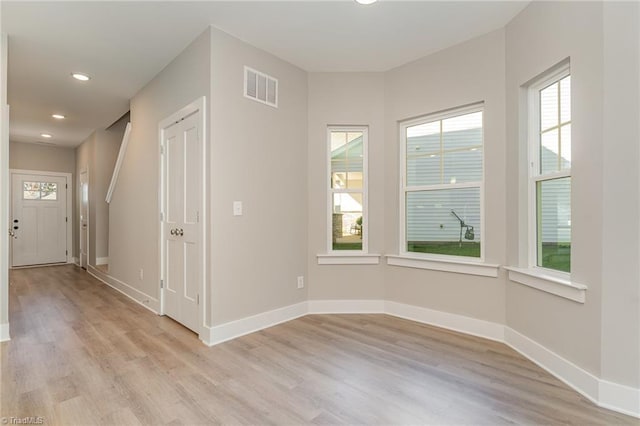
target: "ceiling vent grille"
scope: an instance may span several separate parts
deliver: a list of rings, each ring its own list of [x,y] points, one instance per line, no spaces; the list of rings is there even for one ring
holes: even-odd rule
[[[244,68],[244,96],[248,98],[273,107],[278,107],[278,80],[268,75],[246,66]]]

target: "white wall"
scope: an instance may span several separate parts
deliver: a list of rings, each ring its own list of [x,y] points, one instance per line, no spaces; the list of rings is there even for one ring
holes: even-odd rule
[[[506,160],[508,169],[508,206],[519,206],[508,210],[507,265],[526,266],[527,210],[527,179],[526,140],[519,138],[519,131],[526,127],[526,121],[518,122],[526,112],[522,106],[524,92],[521,86],[569,56],[571,61],[572,89],[572,259],[571,272],[572,280],[589,286],[584,305],[511,282],[507,286],[507,325],[541,344],[597,376],[600,372],[602,270],[603,202],[602,118],[603,110],[603,68],[602,3],[576,2],[537,2],[531,4],[506,27],[507,112],[506,119],[509,143]]]
[[[369,127],[368,143],[369,197],[368,239],[369,253],[382,253],[384,249],[384,211],[385,195],[383,191],[385,174],[384,169],[384,73],[309,73],[308,146],[308,187],[307,191],[308,205],[308,235],[309,239],[308,272],[309,299],[315,300],[330,299],[384,299],[384,265],[318,265],[316,255],[327,253],[327,188],[329,180],[327,173],[327,125],[364,125]]]
[[[132,127],[129,143],[109,209],[109,275],[148,297],[154,308],[158,309],[160,267],[159,258],[159,203],[158,199],[159,177],[159,155],[158,126],[159,122],[186,105],[202,96],[210,97],[210,38],[208,29],[193,42],[149,83],[135,95],[131,102],[130,116]],[[143,279],[139,275],[140,268],[144,270]]]
[[[211,312],[210,324],[215,325],[307,300],[307,288],[297,290],[296,276],[306,275],[307,219],[306,193],[307,189],[307,76],[304,71],[220,31],[211,29],[212,58],[211,73],[212,89],[210,171],[210,277],[212,290],[210,294]],[[243,97],[244,65],[278,78],[279,82],[279,106],[274,108]],[[232,216],[233,200],[243,201],[244,216]]]
[[[503,30],[498,30],[392,70],[385,74],[385,168],[384,172],[385,214],[385,253],[399,253],[399,149],[398,122],[404,120],[456,107],[484,101],[484,151],[485,185],[484,198],[485,214],[483,234],[485,263],[504,264],[506,231],[505,224],[505,99],[504,74],[505,35]],[[497,278],[491,278],[389,266],[384,269],[387,300],[449,312],[480,319],[503,323],[505,318],[504,272]]]

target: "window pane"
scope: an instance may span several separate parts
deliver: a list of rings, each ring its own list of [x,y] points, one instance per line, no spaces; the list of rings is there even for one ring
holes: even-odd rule
[[[482,150],[477,148],[472,148],[468,150],[445,153],[444,158],[444,183],[478,182],[482,180]]]
[[[540,101],[541,131],[543,131],[558,125],[558,83],[555,83],[550,86],[540,91]]]
[[[564,123],[571,121],[571,101],[570,97],[571,93],[571,78],[572,77],[568,76],[560,81],[561,110],[561,122]]]
[[[41,194],[41,199],[44,200],[57,200],[57,185],[56,183],[46,182],[47,183],[42,183],[40,184]]]
[[[407,156],[407,174],[406,178],[407,182],[407,186],[428,185],[438,184],[442,183],[441,178],[441,167],[440,163],[441,159],[440,155],[432,154],[425,154],[415,155]]]
[[[443,120],[442,123],[443,133],[442,137],[444,150],[458,149],[462,148],[478,146],[482,146],[482,112],[474,112],[476,113],[467,114]]]
[[[537,235],[537,265],[543,267],[566,272],[570,271],[571,235],[571,177],[537,182]]]
[[[406,198],[406,227],[407,251],[412,252],[430,253],[474,257],[480,257],[480,243],[481,239],[480,218],[480,188],[461,188],[455,189],[408,192]]]
[[[35,182],[23,181],[23,199],[28,200],[35,200],[40,199],[40,182]]]
[[[407,152],[412,152],[428,153],[439,152],[441,148],[440,143],[440,121],[432,122],[409,127],[406,129],[407,147]]]
[[[363,132],[331,132],[331,160],[332,188],[342,188],[357,189],[362,188],[363,160]]]
[[[555,172],[559,170],[559,141],[558,134],[559,136],[558,128],[550,131],[546,132],[541,135],[540,158],[540,173],[543,174]]]
[[[561,168],[566,169],[571,168],[571,124],[568,124],[561,127],[561,154],[562,158],[561,163]]]
[[[363,216],[363,195],[360,193],[333,193],[332,218],[332,246],[333,250],[362,250]]]

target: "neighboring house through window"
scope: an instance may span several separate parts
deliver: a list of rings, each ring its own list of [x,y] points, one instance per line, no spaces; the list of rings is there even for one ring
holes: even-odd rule
[[[367,213],[367,155],[368,133],[367,127],[332,127],[328,127],[328,148],[329,156],[328,160],[329,174],[328,203],[329,207],[328,246],[329,252],[354,252],[367,253],[368,218]]]
[[[483,190],[483,104],[476,104],[400,123],[401,157],[401,189],[400,193],[401,229],[401,254],[423,257],[433,257],[452,256],[472,258],[482,258]]]

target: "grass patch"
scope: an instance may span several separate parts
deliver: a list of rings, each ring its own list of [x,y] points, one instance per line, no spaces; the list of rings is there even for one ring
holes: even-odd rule
[[[334,242],[333,245],[333,250],[362,250],[362,242],[352,242],[342,243]]]
[[[570,272],[571,243],[544,243],[542,246],[542,258],[539,266],[565,272]]]
[[[479,242],[462,242],[462,245],[458,242],[422,242],[410,241],[407,248],[409,252],[428,253],[434,254],[451,255],[471,257],[480,257],[481,253],[480,244]]]

